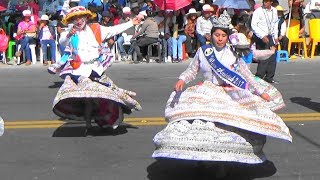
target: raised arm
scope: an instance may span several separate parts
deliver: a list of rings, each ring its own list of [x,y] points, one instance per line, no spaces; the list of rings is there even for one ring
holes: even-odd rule
[[[128,21],[128,22],[120,24],[113,26],[106,27],[104,26],[100,26],[101,28],[101,38],[103,39],[107,39],[114,36],[119,34],[130,28],[134,25],[132,21]]]

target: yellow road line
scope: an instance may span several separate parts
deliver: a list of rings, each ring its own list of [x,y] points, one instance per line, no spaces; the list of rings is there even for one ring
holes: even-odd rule
[[[291,113],[289,114],[278,114],[279,116],[283,118],[286,117],[308,117],[312,116],[312,117],[316,116],[314,117],[319,117],[320,115],[320,113]]]
[[[83,121],[71,121],[51,120],[26,120],[22,121],[5,121],[5,128],[8,129],[20,129],[53,128],[57,128],[63,125],[64,124],[81,124],[85,125]],[[150,126],[163,125],[167,124],[163,117],[133,117],[131,118],[125,118],[124,122],[128,123],[133,126]],[[306,121],[320,121],[320,113],[291,113],[289,114],[279,114],[279,115],[285,122]]]

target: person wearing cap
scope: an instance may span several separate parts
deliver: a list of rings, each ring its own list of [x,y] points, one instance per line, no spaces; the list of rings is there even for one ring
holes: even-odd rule
[[[130,38],[130,36],[132,37],[135,33],[135,27],[131,27],[125,31],[117,38],[117,43],[116,41],[120,54],[122,62],[123,61],[130,61],[132,60],[133,48],[131,44],[130,45],[128,52],[127,53],[124,47],[125,39],[126,38]],[[131,13],[131,9],[128,7],[124,7],[122,10],[122,16],[119,23],[121,24],[124,23],[128,22],[130,19]]]
[[[165,128],[156,134],[153,139],[156,148],[151,157],[157,159],[169,159],[193,161],[215,166],[215,179],[227,179],[228,169],[224,162],[232,164],[238,163],[245,165],[260,164],[268,160],[263,152],[263,148],[266,141],[266,137],[272,137],[291,142],[292,138],[289,129],[280,117],[274,111],[284,107],[284,103],[280,93],[276,88],[261,79],[257,80],[248,68],[242,59],[238,57],[228,42],[230,33],[229,27],[231,19],[225,10],[220,16],[213,18],[213,27],[210,34],[211,43],[200,47],[197,52],[194,58],[190,63],[186,70],[181,73],[174,86],[174,90],[170,95],[165,108],[165,118],[168,123]],[[201,83],[191,86],[186,85],[194,80],[199,81],[197,77],[201,77]]]
[[[212,28],[212,18],[211,14],[212,14],[211,10],[211,6],[208,4],[204,4],[202,8],[202,16],[201,16],[197,18],[196,27],[196,35],[198,40],[200,44],[200,46],[205,45],[207,41],[210,41],[210,32]]]
[[[278,27],[277,29],[278,21],[278,16],[277,11],[272,5],[273,0],[263,0],[263,6],[256,9],[252,16],[251,25],[253,33],[253,38],[251,39],[255,42],[257,50],[269,49],[273,46],[277,45],[279,41],[278,38]],[[258,61],[256,76],[270,83],[279,83],[274,80],[275,73],[276,69],[276,53],[266,60],[262,61]]]
[[[115,25],[114,24],[112,20],[113,15],[108,11],[103,11],[101,14],[102,17],[100,21],[100,25],[108,27],[111,26]]]
[[[283,13],[287,11],[281,6],[279,5],[277,6],[276,7],[278,15],[278,37],[280,45],[282,50],[287,50],[288,48],[288,44],[289,40],[287,36],[286,37],[287,29],[287,24]]]
[[[184,30],[185,31],[186,39],[185,44],[186,42],[186,52],[187,52],[189,56],[193,56],[196,50],[196,42],[197,42],[195,38],[196,24],[198,13],[194,8],[190,8],[187,14],[186,13],[187,23]]]
[[[132,45],[137,55],[137,59],[134,60],[134,63],[139,63],[140,60],[141,62],[143,58],[140,48],[145,47],[156,42],[158,42],[159,34],[159,32],[158,25],[153,16],[153,15],[152,11],[144,11],[140,14],[143,15],[145,20],[141,26],[141,29],[131,38],[137,40],[133,42]]]
[[[38,38],[40,41],[40,43],[43,55],[43,65],[48,65],[48,57],[47,51],[49,45],[50,48],[50,60],[52,64],[55,63],[56,59],[56,38],[55,27],[54,27],[51,25],[49,25],[49,19],[48,15],[45,15],[45,14],[41,16],[40,20],[40,24],[38,28]]]
[[[24,10],[23,13],[23,19],[18,25],[16,40],[17,40],[16,47],[18,47],[17,44],[20,44],[20,49],[17,49],[16,53],[14,54],[18,57],[20,57],[22,53],[22,51],[25,51],[26,63],[26,65],[31,65],[31,50],[29,46],[31,44],[29,44],[36,36],[36,32],[37,30],[36,25],[35,23],[31,21],[31,15],[32,15],[30,10]]]

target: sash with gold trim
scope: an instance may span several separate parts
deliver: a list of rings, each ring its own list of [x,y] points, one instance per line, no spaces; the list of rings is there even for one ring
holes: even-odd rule
[[[233,70],[223,65],[217,58],[214,52],[213,48],[211,44],[208,44],[201,47],[206,58],[206,59],[210,65],[213,72],[213,73],[217,75],[224,81],[228,84],[241,89],[248,89],[248,83],[244,77],[240,74]]]

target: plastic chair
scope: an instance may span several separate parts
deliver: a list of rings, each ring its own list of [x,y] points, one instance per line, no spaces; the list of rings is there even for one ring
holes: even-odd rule
[[[309,47],[309,49],[311,45],[311,51],[310,55],[312,59],[313,57],[314,59],[315,47],[320,41],[320,19],[310,19],[309,22],[309,36],[310,34],[309,39],[310,37]]]
[[[289,62],[289,55],[287,51],[283,50],[278,50],[276,54],[276,62],[284,61]]]
[[[29,45],[31,52],[32,64],[36,64],[37,59],[36,54],[36,46],[35,44],[31,44]],[[21,56],[17,58],[17,64],[20,64],[21,62]],[[25,56],[24,50],[23,52],[23,56]],[[20,47],[20,45],[18,45],[18,50]]]
[[[58,48],[57,42],[55,43],[56,49],[56,60],[54,61],[59,62],[61,58],[61,55]],[[41,64],[43,64],[43,52],[41,47],[39,50],[39,59]],[[50,46],[48,44],[47,47],[49,47],[47,50],[48,51],[50,51],[50,48],[49,50]]]
[[[16,46],[16,41],[12,39],[9,41],[8,46],[7,53],[7,57],[8,59],[12,59],[13,58],[14,48],[15,44]],[[12,22],[8,23],[7,31],[9,36],[10,36],[10,39],[12,36],[12,31],[11,33],[12,27],[13,25],[14,27],[14,23],[10,23]]]
[[[13,40],[10,40],[8,44],[7,54],[7,58],[10,59],[14,58],[13,57],[13,54],[15,50],[15,48],[14,48],[16,44],[17,43]]]
[[[300,25],[300,21],[292,19],[290,21],[290,25],[288,29],[288,40],[289,38],[288,47],[288,52],[290,55],[291,49],[292,42],[293,43],[302,43],[303,45],[304,58],[307,58],[307,53],[306,42],[305,38],[300,38],[299,35]],[[298,53],[300,56],[300,46],[299,44]]]
[[[160,63],[162,60],[161,54],[162,50],[162,44],[160,42],[156,42],[152,44],[149,44],[147,47],[147,63],[151,62],[150,61],[150,59],[158,59]],[[156,47],[157,49],[156,53],[152,53],[156,51],[152,51],[154,50],[153,47]]]
[[[1,60],[3,64],[7,64],[6,59],[6,57],[5,52],[0,52],[2,54],[1,57],[2,55],[2,60]]]

